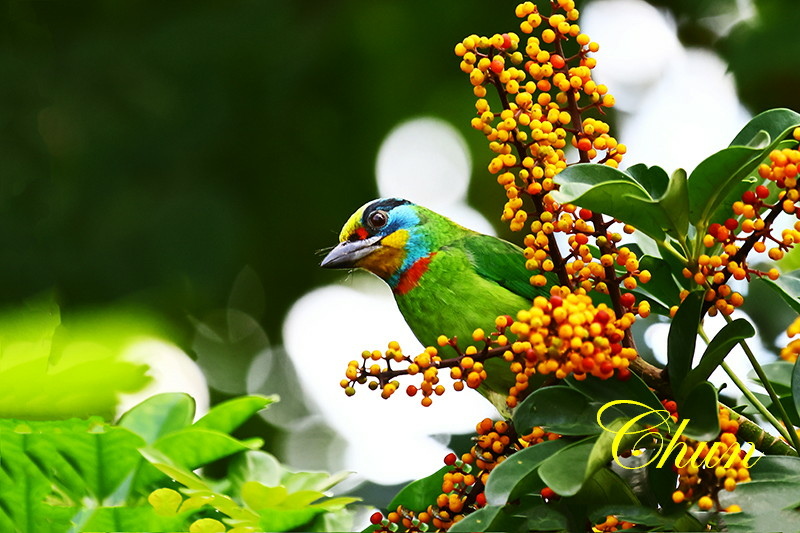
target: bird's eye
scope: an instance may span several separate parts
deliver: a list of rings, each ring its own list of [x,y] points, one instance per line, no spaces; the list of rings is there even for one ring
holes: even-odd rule
[[[372,227],[377,229],[382,227],[386,225],[389,218],[386,212],[381,210],[377,210],[372,213],[368,216],[368,222]]]

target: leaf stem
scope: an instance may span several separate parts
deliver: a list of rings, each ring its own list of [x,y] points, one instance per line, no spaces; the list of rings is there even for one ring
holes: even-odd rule
[[[739,343],[760,380],[762,385],[767,392],[785,425],[785,429],[788,434],[788,437],[781,432],[788,442],[791,442],[795,449],[800,451],[800,439],[787,413],[766,374],[746,341],[743,338]],[[733,322],[728,315],[723,315],[727,323]],[[780,431],[782,428],[779,424],[776,428]],[[773,425],[776,424],[770,420]]]
[[[768,422],[773,425],[776,429],[787,442],[793,442],[789,432],[784,426],[753,393],[726,362],[722,361],[720,365],[721,367],[745,397]],[[710,344],[710,340],[705,332],[701,324],[698,328],[699,334],[706,344]],[[730,319],[726,316],[729,321]]]

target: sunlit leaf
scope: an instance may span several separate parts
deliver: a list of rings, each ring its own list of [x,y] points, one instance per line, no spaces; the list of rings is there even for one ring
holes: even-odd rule
[[[192,397],[184,393],[164,393],[152,396],[138,404],[122,415],[118,424],[140,435],[146,443],[151,444],[160,437],[169,433],[185,428],[191,424],[195,413],[195,403]]]
[[[195,427],[199,427],[216,430],[225,433],[231,433],[247,420],[259,411],[279,400],[277,396],[264,396],[250,395],[237,397],[218,404],[212,407],[207,414],[202,417],[195,423]]]

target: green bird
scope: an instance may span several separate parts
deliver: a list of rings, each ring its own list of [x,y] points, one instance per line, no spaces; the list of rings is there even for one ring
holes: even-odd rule
[[[339,235],[340,243],[327,254],[320,265],[325,268],[364,269],[383,279],[392,290],[398,307],[413,333],[424,346],[435,346],[440,335],[459,338],[461,348],[472,343],[472,332],[478,327],[488,332],[495,330],[495,318],[529,308],[533,299],[540,295],[549,296],[549,287],[533,287],[529,281],[532,272],[526,269],[522,249],[507,241],[467,229],[428,209],[400,198],[381,198],[365,204],[350,217]],[[486,369],[488,377],[478,390],[503,412],[509,387],[515,383],[507,364],[499,359],[487,361]]]

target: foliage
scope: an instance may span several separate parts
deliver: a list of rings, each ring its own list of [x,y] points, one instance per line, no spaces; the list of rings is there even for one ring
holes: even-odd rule
[[[98,417],[57,421],[0,420],[0,440],[3,452],[0,485],[0,528],[4,531],[36,532],[97,531],[184,531],[196,531],[225,531],[224,521],[238,531],[307,529],[318,530],[347,523],[348,515],[344,508],[353,498],[328,498],[325,492],[344,477],[317,473],[290,472],[269,454],[258,450],[263,442],[256,438],[241,440],[230,435],[241,424],[277,399],[273,397],[248,396],[222,402],[194,423],[194,399],[182,393],[165,393],[149,398],[124,414],[116,424],[107,423]],[[225,458],[232,459],[224,481],[202,477],[192,471]],[[218,523],[223,529],[206,529]]]
[[[668,531],[774,529],[800,523],[795,475],[800,447],[798,407],[800,342],[793,341],[781,351],[782,361],[761,365],[748,342],[757,333],[752,319],[731,316],[744,304],[748,283],[762,282],[798,312],[800,299],[794,277],[780,271],[781,261],[800,241],[800,114],[788,109],[772,109],[755,116],[733,139],[730,145],[705,159],[690,173],[640,165],[618,170],[627,147],[617,142],[600,116],[615,103],[607,88],[591,79],[598,45],[580,30],[574,1],[518,4],[521,34],[470,35],[454,47],[477,100],[471,126],[485,135],[494,154],[487,167],[508,196],[501,215],[512,231],[531,230],[522,239],[531,285],[550,288],[550,297],[539,296],[513,316],[497,317],[495,332],[476,329],[469,345],[442,332],[438,345],[416,356],[407,356],[395,342],[386,351],[363,352],[363,363],[351,362],[341,385],[350,396],[363,384],[389,398],[405,374],[423,382],[407,389],[409,396],[422,390],[424,407],[445,391],[436,374],[448,368],[456,389],[477,388],[504,364],[516,379],[506,395],[507,420],[478,422],[474,446],[465,453],[447,455],[444,469],[403,489],[385,512],[371,517],[377,531],[613,531],[624,529]],[[665,369],[642,360],[630,328],[634,323],[652,320],[651,311],[670,323]],[[739,390],[746,405],[725,405],[709,377],[721,368]],[[765,392],[754,391],[726,362],[734,347],[740,347],[753,370],[748,378]],[[716,319],[723,324],[711,338],[704,327]],[[790,336],[800,334],[800,318],[787,330]],[[781,436],[771,436],[760,424],[770,423]],[[569,163],[568,143],[577,149]]]
[[[149,316],[132,309],[107,309],[103,313],[83,312],[63,321],[59,308],[49,295],[28,301],[22,309],[10,309],[0,313],[0,361],[0,417],[28,419],[54,419],[98,415],[107,420],[113,419],[121,394],[139,391],[152,379],[146,375],[147,365],[125,359],[124,350],[141,338],[160,338],[164,334]]]

